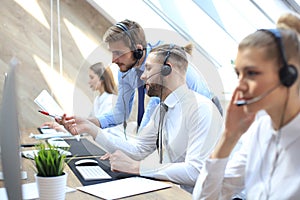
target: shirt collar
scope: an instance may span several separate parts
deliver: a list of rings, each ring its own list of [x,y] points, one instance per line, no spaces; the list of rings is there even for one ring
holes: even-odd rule
[[[168,95],[164,102],[168,107],[169,108],[173,108],[180,100],[188,91],[188,88],[186,84],[183,85],[179,87],[174,91]]]
[[[281,144],[284,148],[288,148],[292,142],[293,142],[299,138],[300,137],[299,130],[300,118],[300,114],[298,114],[295,118],[286,125],[283,127],[281,129],[279,133],[281,134],[280,142]]]
[[[283,149],[284,148],[287,149],[291,144],[292,143],[300,137],[299,131],[300,115],[299,113],[295,118],[283,127],[278,131],[274,130],[272,126],[271,118],[269,116],[265,116],[263,117],[268,117],[271,133],[264,136],[264,143],[267,144],[272,140],[276,140],[276,137],[278,137],[278,134],[281,134],[279,140],[280,138],[279,143]]]

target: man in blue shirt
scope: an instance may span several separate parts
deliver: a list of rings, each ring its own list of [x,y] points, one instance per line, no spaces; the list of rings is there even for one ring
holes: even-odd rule
[[[103,115],[88,119],[98,126],[102,128],[112,127],[123,123],[124,129],[126,129],[126,121],[131,113],[136,89],[139,89],[138,114],[138,127],[143,127],[147,124],[154,109],[159,104],[159,98],[153,97],[150,99],[144,114],[144,95],[145,91],[144,86],[144,81],[140,80],[141,75],[145,69],[144,64],[149,52],[152,48],[152,44],[147,44],[144,31],[138,23],[129,20],[125,20],[118,23],[109,28],[105,34],[104,40],[108,45],[109,50],[112,54],[112,62],[118,65],[120,70],[118,74],[119,85],[118,90],[118,97],[114,108],[109,112]],[[218,101],[214,102],[222,115],[222,108],[219,102],[210,91],[206,83],[193,67],[189,66],[186,75],[186,81],[188,88],[189,88],[205,96],[210,99],[214,99]]]

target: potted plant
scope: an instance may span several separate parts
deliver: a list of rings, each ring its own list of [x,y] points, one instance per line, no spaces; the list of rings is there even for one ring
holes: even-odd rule
[[[66,154],[61,153],[60,149],[57,147],[49,144],[41,143],[36,146],[37,151],[34,157],[36,176],[35,176],[37,184],[40,199],[48,199],[46,200],[54,199],[56,200],[61,199],[65,199],[65,191],[67,179],[67,175],[64,171],[65,165]]]

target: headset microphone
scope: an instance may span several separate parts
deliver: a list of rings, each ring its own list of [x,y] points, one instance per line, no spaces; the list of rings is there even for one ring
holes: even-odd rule
[[[260,95],[249,100],[238,100],[234,103],[238,106],[242,106],[247,105],[258,102],[258,101],[262,99],[273,91],[282,84],[279,84],[277,85],[261,95]]]
[[[147,80],[148,80],[154,76],[162,73],[161,72],[161,71],[158,72],[153,74],[148,77]]]

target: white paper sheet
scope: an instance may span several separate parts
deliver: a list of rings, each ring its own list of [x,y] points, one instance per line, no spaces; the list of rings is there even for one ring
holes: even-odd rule
[[[172,186],[171,184],[159,181],[152,180],[140,177],[129,177],[131,178],[126,178],[118,180],[103,183],[86,186],[81,187],[77,187],[77,189],[82,191],[93,195],[104,199],[116,199],[144,193],[161,189],[168,188]]]
[[[35,98],[34,102],[43,110],[49,113],[54,114],[60,116],[61,116],[65,113],[64,112],[61,108],[48,92],[45,90],[44,90],[38,95],[39,96]]]
[[[48,132],[50,133],[39,134],[35,134],[31,133],[29,136],[30,138],[34,138],[39,140],[40,139],[58,138],[65,138],[74,137],[71,133],[59,132],[50,132],[52,133]]]
[[[20,153],[26,158],[33,159],[34,159],[34,157],[38,152],[38,150],[25,150]],[[73,154],[69,151],[67,151],[62,149],[58,149],[58,151],[62,154],[64,154],[68,156],[70,156]]]
[[[62,138],[51,138],[46,141],[51,145],[54,146],[61,148],[68,148],[71,146]]]

